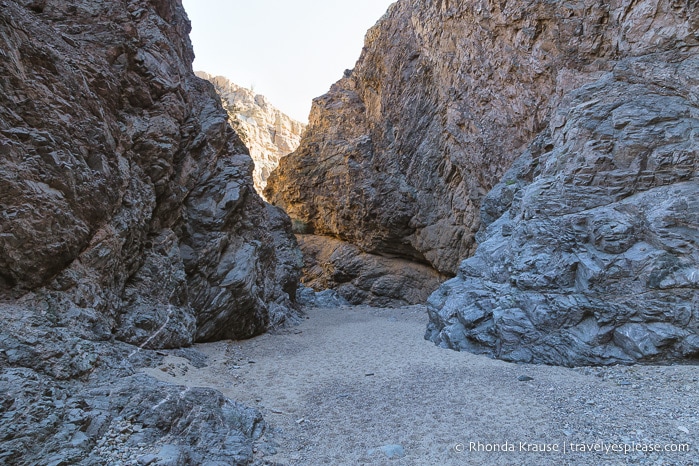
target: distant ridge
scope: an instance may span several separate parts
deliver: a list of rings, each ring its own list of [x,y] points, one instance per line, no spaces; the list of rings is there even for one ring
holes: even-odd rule
[[[263,95],[255,94],[254,90],[239,86],[223,76],[214,76],[202,71],[196,71],[196,75],[211,82],[215,87],[222,100],[223,105],[229,115],[229,121],[248,148],[255,164],[253,175],[255,189],[261,195],[267,183],[268,176],[278,165],[280,158],[294,151],[299,145],[302,132],[307,128],[305,124],[294,119],[272,105]]]

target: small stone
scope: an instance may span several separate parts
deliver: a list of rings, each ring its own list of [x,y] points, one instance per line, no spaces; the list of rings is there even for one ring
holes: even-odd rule
[[[376,449],[372,449],[367,452],[367,456],[373,456],[379,451],[383,453],[388,459],[396,459],[405,457],[405,451],[402,445],[393,444],[395,445],[387,445],[380,447]]]
[[[138,464],[141,465],[146,466],[151,464],[155,462],[158,458],[157,456],[152,454],[148,454],[148,455],[141,456],[138,460]]]
[[[522,375],[518,377],[517,380],[523,382],[535,380],[533,378],[525,375]]]

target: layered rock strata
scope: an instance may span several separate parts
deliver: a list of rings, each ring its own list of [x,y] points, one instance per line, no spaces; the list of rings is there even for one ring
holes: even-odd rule
[[[370,253],[398,256],[428,264],[442,273],[455,274],[460,261],[474,251],[481,198],[496,184],[513,161],[547,123],[551,102],[579,83],[588,72],[599,71],[616,52],[609,30],[609,16],[603,2],[564,5],[534,1],[525,3],[474,1],[459,2],[404,0],[393,4],[383,18],[367,33],[364,48],[357,64],[323,96],[314,101],[307,131],[298,150],[283,159],[269,180],[268,199],[282,207],[308,232],[344,239]]]
[[[445,346],[482,352],[508,359],[569,365],[677,359],[696,355],[697,328],[695,210],[692,193],[696,191],[696,57],[699,17],[696,4],[671,0],[551,2],[535,0],[523,2],[399,0],[368,34],[358,65],[314,103],[308,129],[298,150],[283,160],[268,182],[268,198],[288,211],[298,231],[335,237],[360,247],[365,252],[422,261],[442,273],[459,273],[433,296],[429,338]],[[458,262],[474,253],[478,229],[482,243],[475,257],[458,268]],[[524,152],[512,174],[504,174]]]
[[[298,148],[302,134],[305,129],[306,125],[290,117],[269,103],[265,96],[256,93],[251,89],[242,87],[221,76],[214,76],[204,72],[196,72],[196,75],[211,82],[221,98],[223,106],[228,113],[230,123],[249,150],[255,166],[253,173],[254,187],[261,196],[267,184],[267,179],[272,171],[278,166],[280,159]]]
[[[0,434],[3,464],[112,464],[97,448],[123,423],[137,425],[142,434],[116,432],[126,441],[133,437],[133,446],[163,447],[174,465],[212,461],[237,464],[251,459],[251,441],[262,425],[256,415],[209,391],[190,392],[160,385],[134,374],[158,356],[149,349],[185,346],[195,341],[251,337],[295,315],[291,298],[295,295],[301,260],[287,215],[262,201],[252,188],[252,162],[245,147],[229,125],[212,85],[196,77],[190,68],[194,56],[187,36],[190,24],[179,0],[124,1],[0,0],[0,217],[0,381],[3,411]]]

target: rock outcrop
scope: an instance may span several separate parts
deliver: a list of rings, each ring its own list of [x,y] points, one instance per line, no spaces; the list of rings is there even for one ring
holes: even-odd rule
[[[252,439],[261,426],[257,415],[209,391],[183,391],[144,379],[135,372],[159,356],[149,349],[181,347],[196,341],[251,337],[294,316],[293,302],[302,261],[286,214],[262,201],[252,188],[252,159],[229,124],[212,85],[196,77],[191,68],[193,53],[188,38],[189,22],[179,0],[122,1],[0,0],[0,250],[0,370],[2,462],[6,464],[113,464],[96,449],[124,424],[138,425],[141,433],[117,431],[117,437],[151,448],[162,446],[172,465],[216,461],[238,464],[250,460]]]
[[[696,246],[696,206],[690,193],[696,192],[696,65],[699,13],[695,4],[670,0],[550,2],[535,0],[521,2],[401,0],[392,5],[379,23],[367,33],[365,47],[356,66],[314,103],[307,131],[298,150],[284,159],[268,181],[267,197],[289,213],[297,231],[332,236],[358,246],[365,252],[425,262],[442,273],[459,273],[433,296],[429,338],[445,346],[478,351],[513,360],[566,364],[612,363],[691,357],[697,349]],[[478,229],[482,243],[475,257],[458,267],[460,261],[474,253]],[[512,174],[504,174],[523,152]]]
[[[251,89],[242,87],[221,76],[214,76],[204,72],[196,72],[196,75],[211,82],[221,98],[224,109],[228,112],[230,123],[250,151],[250,155],[255,165],[253,173],[254,187],[261,196],[267,184],[267,178],[278,165],[280,159],[298,148],[302,134],[305,129],[306,125],[290,117],[269,103],[265,96],[256,93]]]
[[[457,277],[447,282],[430,297],[430,323],[426,337],[446,347],[483,353],[512,361],[573,365],[665,361],[699,357],[699,104],[699,54],[678,50],[652,53],[619,61],[610,72],[571,93],[555,114],[550,125],[484,200],[482,218],[487,219],[476,255],[462,263]]]
[[[368,304],[374,306],[385,306],[389,307],[423,303],[445,278],[428,266],[403,259],[390,258],[364,253],[356,246],[336,239],[314,235],[297,235],[297,239],[304,256],[304,265],[302,283],[315,290],[333,290],[350,304]]]

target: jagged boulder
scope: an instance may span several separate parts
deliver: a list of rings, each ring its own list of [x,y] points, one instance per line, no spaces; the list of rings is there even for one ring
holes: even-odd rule
[[[287,215],[262,201],[253,189],[251,160],[244,145],[227,123],[227,116],[212,85],[196,77],[191,68],[193,53],[187,36],[190,26],[180,0],[120,1],[0,0],[0,283],[0,390],[3,410],[0,431],[3,464],[111,464],[119,458],[103,457],[94,448],[104,439],[110,422],[134,421],[152,401],[162,415],[150,423],[144,442],[151,447],[164,439],[173,444],[171,465],[218,461],[233,465],[250,461],[253,430],[234,420],[246,410],[207,391],[177,395],[182,391],[132,375],[158,357],[150,348],[170,348],[213,339],[250,337],[295,316],[294,298],[302,262]],[[76,415],[71,408],[97,413],[98,421]],[[177,402],[174,409],[156,403],[164,397]],[[92,391],[107,386],[111,392],[101,399]],[[70,409],[56,394],[60,392],[72,400]],[[65,458],[52,458],[55,452],[71,453]],[[34,430],[23,428],[45,418]],[[139,397],[129,406],[128,395]]]
[[[619,61],[608,74],[570,93],[552,117],[550,125],[483,201],[481,242],[475,255],[461,264],[458,276],[442,285],[429,299],[430,322],[426,337],[445,347],[482,353],[511,361],[574,365],[669,361],[699,357],[699,150],[696,137],[699,132],[699,56],[690,49],[651,53]]]

